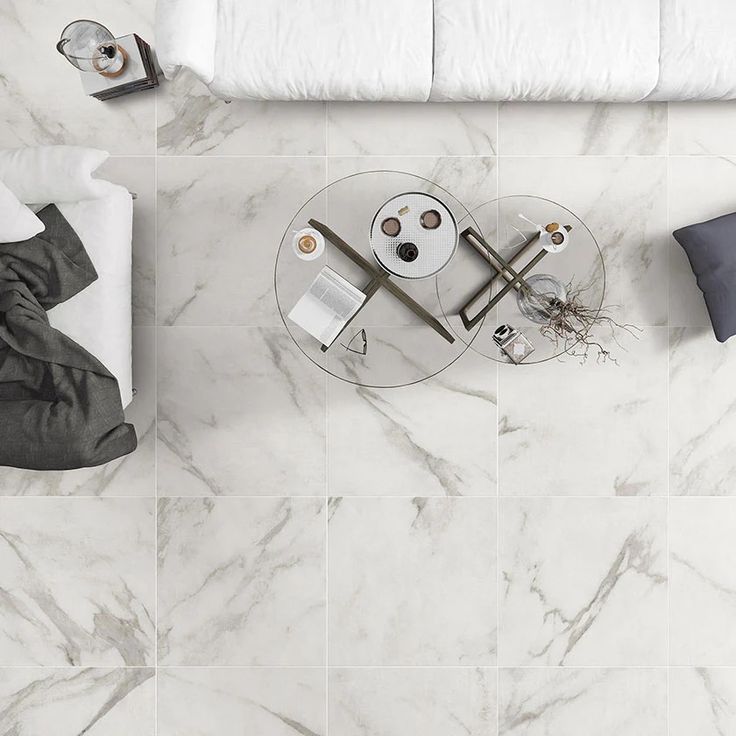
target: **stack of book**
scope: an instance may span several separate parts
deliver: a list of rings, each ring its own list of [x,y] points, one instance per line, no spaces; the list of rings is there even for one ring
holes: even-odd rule
[[[158,72],[155,57],[150,46],[134,33],[117,39],[117,43],[128,54],[124,69],[120,75],[115,77],[106,77],[100,74],[86,73],[81,73],[83,87],[85,92],[96,99],[104,101],[142,90],[158,87]]]

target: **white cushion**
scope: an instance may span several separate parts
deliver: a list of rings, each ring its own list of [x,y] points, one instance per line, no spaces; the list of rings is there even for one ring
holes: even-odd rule
[[[106,196],[114,185],[106,181],[93,178],[93,173],[110,156],[106,151],[72,146],[40,146],[24,148],[0,150],[0,178],[19,200],[26,203],[38,202],[45,203],[73,202]]]
[[[206,84],[212,83],[214,75],[214,64],[217,27],[217,16],[218,0],[158,0],[156,7],[156,55],[162,70],[167,78],[172,79],[182,66],[189,69]]]
[[[0,242],[7,243],[12,243],[26,240],[45,230],[45,226],[28,207],[21,203],[15,195],[0,180]]]
[[[218,21],[214,80],[210,86],[215,93],[227,98],[290,100],[390,100],[425,101],[429,95],[432,79],[433,21],[432,0],[298,0],[272,0],[257,2],[238,0],[220,0]]]
[[[532,101],[569,100],[637,101],[654,89],[658,76],[659,34],[659,0],[435,0],[435,74],[431,100],[527,100]]]
[[[664,101],[675,100],[703,100],[736,99],[736,0],[662,0],[661,15],[661,37],[660,72],[658,84],[648,99]]]

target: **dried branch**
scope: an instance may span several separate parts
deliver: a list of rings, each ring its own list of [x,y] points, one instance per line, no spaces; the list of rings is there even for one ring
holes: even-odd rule
[[[634,332],[642,332],[641,328],[631,324],[623,324],[616,321],[610,314],[611,306],[597,308],[588,306],[582,297],[592,288],[592,284],[585,286],[574,285],[571,281],[566,287],[567,297],[563,300],[552,293],[540,292],[527,286],[522,287],[529,305],[547,320],[540,328],[541,334],[553,341],[561,353],[566,353],[580,358],[581,364],[586,362],[592,349],[596,354],[597,362],[618,362],[611,352],[602,342],[590,335],[594,328],[606,327],[610,332],[610,340],[623,350],[617,334],[621,330],[637,338]]]

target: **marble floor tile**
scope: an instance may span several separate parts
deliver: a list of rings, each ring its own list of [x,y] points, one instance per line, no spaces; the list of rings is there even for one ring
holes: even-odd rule
[[[736,101],[721,101],[669,103],[669,154],[698,155],[709,154],[724,155],[736,155]],[[712,193],[714,188],[708,187]]]
[[[0,636],[0,666],[16,665],[137,666],[152,664],[154,629],[154,508],[152,499],[52,499],[0,498],[0,617],[4,621]]]
[[[672,668],[669,673],[670,683],[670,727],[669,736],[721,736],[736,733],[736,668]]]
[[[504,155],[660,155],[667,153],[667,105],[662,103],[617,104],[606,103],[502,103],[499,107],[499,154]]]
[[[666,578],[666,499],[609,498],[605,499],[501,499],[499,573],[503,582],[500,594],[499,663],[506,666],[536,665],[643,666],[663,665],[666,660],[667,601]]]
[[[62,3],[51,0],[24,1],[10,0],[4,4],[0,26],[0,46],[3,50],[2,83],[0,87],[0,107],[3,124],[0,128],[0,147],[51,144],[66,144],[92,146],[118,154],[153,154],[155,150],[155,92],[149,91],[102,103],[84,94],[78,71],[57,53],[55,44],[65,26],[77,18],[99,18],[116,36],[136,32],[151,43],[154,5],[150,0],[122,0],[113,4],[102,0],[68,0]]]
[[[668,736],[667,723],[667,673],[665,669],[583,668],[548,668],[501,669],[499,686],[500,733],[515,736],[589,736],[592,732],[597,736]]]
[[[497,105],[493,103],[449,103],[433,104],[411,103],[365,103],[337,102],[328,104],[328,137],[327,150],[329,155],[468,155],[485,156],[494,154],[496,149]]]
[[[496,671],[489,668],[367,668],[363,669],[334,669],[330,671],[329,690],[329,731],[340,736],[403,736],[408,733],[430,736],[495,736],[497,718]]]
[[[328,494],[334,496],[492,496],[496,494],[496,398],[497,364],[478,355],[471,349],[437,376],[411,386],[389,389],[369,388],[330,378],[327,389],[327,436]],[[395,361],[383,360],[380,368],[397,376],[412,373],[401,364],[416,362],[412,348],[411,328],[396,328],[394,343],[404,347],[405,352],[396,352]],[[422,351],[434,336],[422,334],[415,350]]]
[[[96,173],[98,177],[107,179],[124,186],[138,196],[134,201],[133,224],[133,325],[155,325],[155,315],[156,217],[156,163],[154,157],[129,157],[112,157],[105,162]]]
[[[285,331],[230,327],[210,328],[175,327],[158,329],[158,491],[163,496],[213,495],[272,496],[325,495],[325,376],[301,354]]]
[[[736,211],[736,157],[673,157],[668,159],[669,219],[669,230],[673,231],[679,228]],[[669,298],[670,326],[700,326],[700,332],[713,334],[702,293],[698,287],[686,254],[679,244],[670,236]]]
[[[91,668],[0,668],[0,729],[9,736],[38,736],[42,734],[69,736],[84,734],[91,736],[155,736],[154,668],[117,668],[113,669]]]
[[[396,498],[335,498],[330,501],[329,540],[329,657],[331,666],[375,666],[494,665],[496,654],[496,504],[494,499]]]
[[[598,496],[667,495],[667,329],[648,328],[643,332],[632,335],[622,332],[619,338],[620,345],[610,344],[614,360],[601,363],[592,354],[584,364],[572,356],[528,367],[502,365],[499,369],[499,491],[501,495],[544,496]]]
[[[0,467],[0,496],[155,496],[155,418],[156,414],[155,339],[155,327],[133,327],[133,369],[134,385],[137,392],[126,411],[126,420],[134,425],[138,438],[138,447],[135,452],[102,466],[64,471],[36,471],[5,467]]]
[[[317,102],[266,102],[234,100],[229,104],[211,94],[205,85],[189,72],[183,71],[173,80],[163,82],[157,93],[156,103],[158,128],[157,133],[158,153],[163,155],[325,155],[326,127],[325,103]]]
[[[675,665],[736,665],[736,568],[736,498],[673,498],[670,502],[670,662]]]
[[[318,499],[180,499],[160,499],[158,519],[158,662],[162,665],[319,666],[324,664],[325,631],[325,503]]]
[[[633,323],[639,326],[663,326],[667,324],[667,277],[669,237],[667,222],[667,161],[665,157],[620,157],[575,156],[571,157],[504,157],[500,158],[499,195],[524,194],[546,197],[568,208],[580,218],[594,234],[604,257],[606,273],[606,291],[603,304],[612,308],[611,314],[620,321]],[[581,273],[576,276],[584,285],[599,274]]]
[[[670,344],[670,412],[669,435],[670,471],[670,493],[674,495],[709,496],[736,496],[736,458],[733,451],[733,443],[736,432],[736,386],[733,379],[736,366],[736,343],[719,344],[709,332],[703,333],[697,328],[676,328],[671,331]]]
[[[291,158],[161,158],[158,163],[158,323],[164,325],[250,325],[273,326],[282,324],[274,296],[274,267],[276,254],[284,232],[301,206],[326,183],[323,159]]]
[[[325,722],[326,711],[325,672],[323,668],[175,668],[166,667],[158,670],[158,736],[240,736],[246,733],[261,736],[321,736],[326,733]]]
[[[465,207],[470,210],[497,197],[497,159],[493,156],[383,156],[379,155],[363,156],[331,156],[327,162],[328,177],[330,181],[359,172],[382,170],[407,172],[427,179],[445,189]]]

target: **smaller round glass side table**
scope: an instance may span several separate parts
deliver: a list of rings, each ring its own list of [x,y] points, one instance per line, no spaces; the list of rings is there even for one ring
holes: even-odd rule
[[[499,362],[512,362],[509,349],[503,350],[493,337],[497,329],[503,325],[521,334],[527,353],[520,364],[529,365],[559,358],[576,350],[587,337],[588,329],[573,317],[554,330],[545,305],[559,303],[572,304],[593,319],[600,314],[605,291],[605,266],[601,251],[594,235],[581,219],[567,208],[551,200],[531,195],[511,195],[492,200],[472,210],[464,221],[459,222],[461,237],[460,248],[473,251],[477,260],[475,273],[467,277],[459,299],[457,285],[446,282],[453,276],[444,272],[437,277],[438,297],[448,321],[456,330],[457,336],[479,354]],[[504,264],[525,280],[523,286],[507,271],[502,274]],[[546,227],[557,232],[561,245],[556,245]],[[484,246],[492,248],[496,257],[483,252]],[[464,317],[459,328],[455,316],[462,313]],[[480,325],[482,329],[480,335],[472,331]]]

